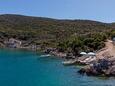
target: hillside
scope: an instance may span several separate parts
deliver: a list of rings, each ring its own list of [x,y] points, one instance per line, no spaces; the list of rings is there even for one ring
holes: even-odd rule
[[[106,29],[110,28],[108,24],[103,23],[94,21],[84,20],[59,20],[47,18],[38,17],[34,17],[18,15],[13,15],[7,14],[5,15],[0,15],[0,32],[9,36],[15,36],[15,35],[21,38],[22,34],[28,36],[29,34],[33,34],[32,36],[36,37],[35,38],[50,39],[55,38],[59,39],[64,37],[64,38],[69,36],[74,33],[81,34],[87,33],[91,32],[96,31],[98,32],[108,30]]]
[[[41,44],[45,43],[48,46],[55,46],[55,47],[68,41],[74,42],[73,41],[75,37],[75,41],[76,39],[76,37],[81,38],[83,38],[79,40],[83,41],[86,38],[95,38],[94,36],[100,35],[103,34],[108,36],[106,37],[109,37],[111,33],[112,32],[113,32],[115,26],[113,25],[115,24],[109,24],[95,21],[87,20],[63,20],[47,18],[39,17],[35,17],[19,15],[7,14],[4,15],[0,15],[0,36],[1,40],[0,40],[2,43],[5,39],[13,37],[14,38],[25,41],[31,41],[31,43]],[[86,46],[89,44],[85,44]],[[91,41],[93,40],[88,40]],[[68,47],[67,45],[66,47]],[[90,47],[89,45],[88,47]]]

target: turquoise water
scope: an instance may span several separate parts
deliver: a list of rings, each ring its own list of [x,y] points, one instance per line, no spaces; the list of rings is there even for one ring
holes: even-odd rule
[[[16,50],[0,49],[0,86],[115,86],[115,78],[111,78],[105,79],[101,78],[91,77],[84,76],[77,74],[77,70],[80,69],[74,66],[64,66],[61,64],[62,60],[62,59],[57,58],[53,57],[40,57],[40,55],[42,54],[33,52],[21,50]]]

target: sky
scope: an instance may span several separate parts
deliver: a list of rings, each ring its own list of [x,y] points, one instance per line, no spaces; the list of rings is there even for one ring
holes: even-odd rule
[[[89,20],[93,20],[98,21],[110,23],[111,22],[115,22],[115,0],[0,0],[0,14],[18,14],[31,16],[46,17],[60,19],[81,19],[85,20],[85,19]]]

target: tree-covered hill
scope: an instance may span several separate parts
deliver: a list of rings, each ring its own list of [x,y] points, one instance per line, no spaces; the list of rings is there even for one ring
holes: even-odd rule
[[[57,46],[60,48],[66,49],[71,47],[75,48],[75,46],[80,48],[81,49],[93,48],[93,50],[96,49],[100,49],[103,43],[101,44],[102,40],[103,42],[105,38],[106,40],[106,37],[110,37],[112,32],[112,35],[114,35],[114,29],[115,25],[113,24],[109,24],[95,21],[87,20],[63,20],[55,19],[40,17],[35,17],[19,15],[10,14],[6,14],[4,15],[0,15],[0,37],[2,40],[13,37],[17,39],[23,40],[26,41],[31,41],[32,43],[41,44],[45,43],[45,45],[50,46]],[[98,46],[96,45],[100,46],[100,47],[95,47]],[[89,44],[92,43],[94,44]],[[96,42],[100,42],[98,43]],[[95,44],[97,43],[97,45]],[[83,46],[84,45],[86,46]],[[81,48],[82,47],[84,48]]]
[[[108,24],[103,23],[94,21],[84,20],[59,20],[47,18],[39,17],[34,17],[18,15],[13,15],[7,14],[5,15],[0,15],[0,32],[5,34],[9,36],[13,36],[20,37],[20,38],[24,35],[26,36],[31,35],[35,37],[36,38],[43,38],[50,39],[54,38],[58,39],[62,38],[61,39],[69,36],[75,33],[76,34],[87,34],[87,33],[96,31],[97,32],[109,30],[109,28],[110,28]]]

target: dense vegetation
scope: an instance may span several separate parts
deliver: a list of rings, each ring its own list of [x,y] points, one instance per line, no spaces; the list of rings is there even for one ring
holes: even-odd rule
[[[39,17],[34,17],[18,15],[12,15],[6,14],[8,15],[0,15],[0,43],[3,43],[3,41],[9,38],[13,37],[20,40],[28,42],[32,44],[35,44],[47,47],[55,47],[59,49],[59,51],[68,52],[73,52],[76,56],[80,51],[84,50],[85,51],[92,51],[100,49],[103,47],[104,47],[104,41],[108,38],[114,37],[115,33],[114,29],[115,25],[114,24],[110,24],[93,21],[87,20],[59,20],[47,18]]]

